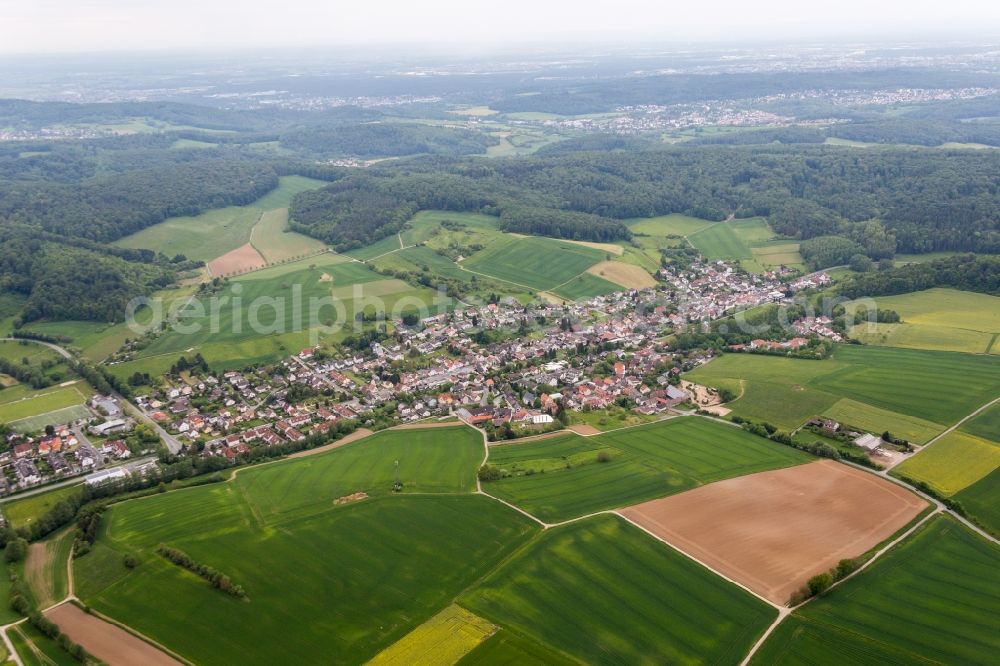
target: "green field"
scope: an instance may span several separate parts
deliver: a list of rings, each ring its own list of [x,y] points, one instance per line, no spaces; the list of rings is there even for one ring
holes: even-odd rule
[[[86,357],[92,360],[100,362],[121,347],[127,337],[136,337],[124,323],[112,324],[102,322],[80,321],[68,321],[57,321],[31,322],[24,330],[55,336],[65,336],[71,338],[72,342],[61,345],[79,348]]]
[[[887,430],[894,436],[919,444],[923,444],[945,429],[944,426],[915,417],[905,415],[871,406],[848,398],[842,398],[822,414],[827,417],[856,428],[880,434]]]
[[[932,423],[946,425],[954,423],[1000,392],[1000,359],[988,356],[906,349],[839,345],[830,359],[818,361],[745,354],[728,354],[698,368],[686,376],[689,380],[711,386],[728,388],[739,393],[742,381],[743,395],[729,405],[737,415],[789,427],[797,426],[812,416],[824,413],[842,398],[849,398],[861,403]],[[910,427],[901,420],[876,430]]]
[[[902,324],[859,324],[851,329],[850,335],[866,344],[938,350],[980,353],[987,353],[1000,329],[1000,297],[942,288],[872,299],[879,308],[893,310],[901,314]]]
[[[730,260],[753,259],[753,252],[746,243],[736,232],[731,223],[721,222],[711,226],[690,236],[689,240],[694,247],[709,260],[723,259]]]
[[[175,217],[118,240],[114,244],[121,247],[151,249],[171,257],[180,253],[193,260],[210,261],[249,242],[252,231],[264,212],[288,207],[293,196],[299,192],[324,186],[325,182],[299,176],[285,176],[280,178],[279,187],[251,204],[210,210],[195,216]]]
[[[235,483],[260,521],[286,520],[288,516],[323,511],[336,499],[362,490],[371,496],[389,494],[396,476],[395,462],[399,461],[398,474],[405,493],[465,493],[475,491],[475,473],[484,455],[481,435],[467,425],[454,428],[386,431],[346,446],[333,454],[310,456],[303,459],[278,463],[238,474]]]
[[[586,663],[737,663],[777,614],[772,608],[615,516],[600,516],[549,530],[462,597],[459,602],[482,616],[554,647]]]
[[[130,625],[198,664],[363,663],[447,607],[453,599],[515,550],[537,529],[528,519],[490,499],[470,494],[483,443],[472,430],[443,432],[439,430],[392,432],[373,436],[327,453],[241,471],[234,481],[172,492],[113,506],[104,516],[101,533],[92,552],[74,561],[77,594],[96,609]],[[248,602],[229,597],[154,553],[158,543],[166,543],[223,572],[246,589]],[[338,505],[332,500],[346,492],[368,491],[372,498]],[[399,459],[405,492],[400,496],[391,492],[395,458]],[[122,565],[122,556],[130,551],[141,560],[131,572]]]
[[[937,517],[873,564],[869,569],[795,612],[780,625],[753,658],[752,664],[839,666],[845,664],[994,664],[1000,651],[1000,633],[996,624],[1000,613],[1000,549],[947,517]]]
[[[385,254],[391,252],[399,250],[403,247],[400,243],[398,236],[394,234],[386,237],[372,244],[353,250],[343,253],[350,257],[363,261],[367,261]]]
[[[461,666],[566,666],[579,663],[543,644],[507,629],[501,629],[496,633],[456,663]]]
[[[681,214],[669,214],[669,215],[647,218],[638,218],[627,221],[629,227],[634,233],[657,238],[664,238],[668,236],[678,236],[687,237],[716,223],[711,221]]]
[[[985,410],[975,417],[962,425],[962,430],[974,435],[995,441],[1000,443],[1000,402]]]
[[[425,267],[428,273],[435,276],[467,282],[473,278],[473,273],[463,270],[449,258],[426,246],[412,247],[385,255],[372,261],[375,268],[405,271],[423,271]]]
[[[428,242],[432,247],[439,248],[453,241],[468,241],[468,236],[501,235],[498,226],[498,218],[481,214],[431,210],[418,212],[406,225],[401,234],[403,244],[407,246]],[[454,229],[446,229],[443,224],[453,227],[459,227]]]
[[[2,510],[10,526],[16,529],[31,524],[60,501],[80,492],[80,486],[67,486],[21,499],[13,499],[2,503]]]
[[[355,314],[362,311],[374,312],[377,306],[384,306],[388,318],[399,318],[404,307],[408,310],[416,303],[432,304],[436,295],[434,291],[424,288],[395,288],[386,293],[384,277],[360,262],[352,262],[339,255],[323,254],[297,262],[272,267],[232,279],[218,295],[219,308],[218,327],[213,327],[210,303],[199,310],[193,304],[183,323],[197,329],[186,334],[172,329],[144,349],[137,360],[112,366],[111,371],[118,376],[125,377],[137,371],[159,373],[176,361],[179,355],[197,350],[215,368],[243,367],[250,363],[274,361],[311,345],[310,331],[322,328],[328,321],[333,327],[341,326],[343,330],[329,334],[330,340],[339,339],[356,330]],[[325,299],[337,297],[337,305],[323,305],[313,314],[309,299]],[[353,298],[353,285],[361,285],[361,298]],[[252,324],[252,313],[259,324],[256,331]],[[295,308],[296,292],[302,307]],[[371,293],[363,286],[373,282]]]
[[[582,300],[619,291],[624,288],[616,284],[591,273],[583,273],[551,292],[555,295],[570,301]]]
[[[323,242],[288,229],[288,208],[279,208],[263,212],[260,217],[259,222],[253,227],[249,241],[268,263],[276,263],[322,251],[326,247]]]
[[[997,468],[987,475],[954,495],[952,499],[958,501],[968,514],[975,518],[977,522],[996,537],[1000,538],[1000,468]]]
[[[92,393],[86,385],[80,381],[71,386],[49,388],[38,391],[34,391],[27,397],[9,402],[0,403],[0,422],[7,423],[42,415],[58,410],[83,404]],[[4,392],[12,390],[6,388]]]
[[[674,419],[590,437],[569,434],[530,442],[491,446],[488,462],[507,471],[512,476],[484,484],[483,490],[512,503],[545,521],[556,522],[604,509],[618,508],[683,491],[718,480],[807,462],[811,458],[800,451],[748,434],[740,429],[698,417],[679,417]],[[598,462],[598,456],[602,451],[610,457],[608,462]]]
[[[466,259],[462,265],[466,269],[518,285],[542,291],[558,288],[583,273],[591,266],[605,259],[605,252],[576,244],[542,237],[525,237],[497,246],[488,247]]]
[[[988,475],[1000,466],[1000,444],[958,431],[953,431],[895,468],[894,472],[926,483],[939,493],[946,496],[953,495]]]
[[[39,415],[13,421],[9,424],[15,431],[25,433],[34,433],[42,431],[47,425],[63,425],[80,419],[91,418],[92,414],[85,405],[79,404],[44,413]]]

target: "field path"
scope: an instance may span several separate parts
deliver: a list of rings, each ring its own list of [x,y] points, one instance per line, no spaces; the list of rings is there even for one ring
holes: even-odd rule
[[[979,415],[979,414],[1000,402],[1000,395],[989,402],[983,405],[957,422],[934,437],[924,444],[916,454],[901,457],[880,472],[883,476],[887,475],[889,471],[901,463],[912,458],[942,438],[960,428],[963,424]]]

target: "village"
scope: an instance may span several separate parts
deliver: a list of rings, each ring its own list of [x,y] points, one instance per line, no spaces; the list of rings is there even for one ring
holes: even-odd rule
[[[459,419],[484,430],[490,439],[506,439],[558,429],[586,421],[585,415],[611,409],[642,419],[657,419],[678,408],[697,409],[718,403],[718,396],[696,398],[682,383],[681,374],[714,358],[715,348],[676,349],[662,340],[672,333],[707,330],[708,323],[727,314],[771,303],[790,303],[794,291],[828,285],[826,273],[792,281],[794,274],[780,269],[756,276],[722,261],[696,260],[686,267],[660,268],[657,288],[614,293],[573,304],[541,303],[529,308],[509,299],[428,317],[411,326],[402,325],[365,350],[306,348],[274,365],[213,373],[198,355],[177,365],[184,369],[167,376],[151,392],[134,398],[138,408],[196,456],[223,458],[234,464],[257,448],[297,443],[337,427],[380,427],[426,419]],[[12,434],[11,449],[0,458],[4,471],[0,492],[6,493],[78,474],[91,474],[96,483],[116,479],[127,473],[120,461],[155,452],[158,439],[146,424],[136,424],[112,398],[97,396],[90,404],[93,420],[59,426],[36,436]],[[827,317],[796,321],[786,340],[749,340],[745,350],[797,350],[822,337],[840,338]],[[743,352],[743,344],[729,349]]]

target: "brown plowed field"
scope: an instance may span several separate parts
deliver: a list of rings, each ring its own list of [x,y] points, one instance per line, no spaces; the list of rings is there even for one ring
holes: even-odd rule
[[[210,274],[215,277],[244,272],[248,270],[260,268],[266,265],[265,260],[253,246],[247,243],[207,263]]]
[[[91,654],[112,666],[128,666],[141,664],[145,666],[179,666],[180,662],[148,643],[117,626],[85,612],[71,603],[65,603],[46,612],[45,616],[59,626],[60,630],[82,646]]]
[[[856,557],[868,551],[907,524],[927,506],[926,502],[906,489],[873,475],[827,459],[799,466],[726,480],[673,496],[636,505],[620,511],[623,515],[716,571],[778,604],[783,604],[814,575],[832,569],[840,559]]]

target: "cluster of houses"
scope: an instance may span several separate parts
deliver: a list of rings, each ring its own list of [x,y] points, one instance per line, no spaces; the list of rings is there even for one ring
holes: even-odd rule
[[[7,436],[7,449],[0,454],[0,465],[3,473],[0,477],[0,495],[59,479],[93,472],[109,464],[131,458],[132,451],[123,439],[111,439],[113,433],[126,433],[133,425],[132,420],[124,417],[120,406],[113,397],[98,395],[90,399],[87,404],[94,416],[73,422],[54,426],[41,433],[12,433]],[[84,429],[95,437],[93,442],[85,433]]]
[[[416,326],[397,326],[395,333],[363,350],[342,350],[335,359],[323,350],[308,348],[262,370],[168,377],[167,384],[138,400],[139,406],[180,440],[186,440],[205,455],[219,455],[233,459],[255,447],[300,441],[310,434],[331,428],[341,419],[367,420],[374,409],[392,404],[394,419],[402,422],[453,414],[475,425],[547,427],[562,410],[587,411],[622,405],[648,415],[663,413],[691,399],[678,385],[680,373],[712,358],[711,349],[685,354],[669,350],[661,341],[663,334],[740,309],[787,298],[787,287],[776,274],[754,276],[720,261],[696,261],[685,268],[662,268],[658,277],[667,286],[610,294],[571,304],[541,304],[528,309],[511,299],[427,317]],[[783,342],[756,340],[751,346],[781,345],[794,349],[809,342],[799,337]]]
[[[672,287],[678,310],[671,320],[676,330],[683,327],[689,322],[704,322],[713,320],[738,310],[750,308],[767,303],[779,302],[787,296],[787,286],[779,280],[776,273],[764,275],[752,274],[740,270],[721,260],[711,262],[699,260],[684,268],[673,266],[659,268],[658,278]]]

